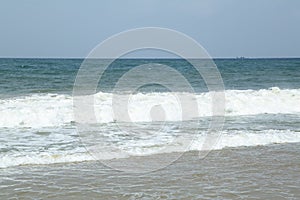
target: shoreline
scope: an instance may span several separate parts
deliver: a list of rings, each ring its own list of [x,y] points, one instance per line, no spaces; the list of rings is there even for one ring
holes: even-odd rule
[[[287,198],[296,199],[300,197],[300,193],[296,186],[300,184],[300,143],[293,144],[275,144],[277,145],[225,149],[220,151],[212,151],[204,160],[199,160],[197,156],[198,152],[188,152],[178,160],[172,164],[161,170],[147,173],[136,174],[120,172],[108,168],[100,164],[96,161],[89,162],[62,164],[58,164],[42,166],[21,166],[5,170],[0,170],[0,174],[3,178],[0,185],[2,191],[0,197],[4,199],[10,197],[29,198],[27,197],[58,199],[81,199],[85,197],[107,199],[115,198],[122,199],[138,198],[142,197],[147,198],[168,198],[172,199],[181,198],[195,198],[208,199],[221,197],[227,199],[233,199],[254,197],[259,198]],[[165,154],[159,156],[155,156],[158,161],[169,155]],[[18,191],[13,189],[18,187]]]

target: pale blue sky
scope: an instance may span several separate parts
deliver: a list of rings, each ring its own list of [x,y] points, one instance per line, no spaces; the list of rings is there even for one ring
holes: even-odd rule
[[[0,57],[84,57],[100,42],[113,34],[132,28],[151,26],[170,28],[180,31],[192,37],[205,47],[212,57],[234,57],[238,56],[255,57],[300,57],[300,0],[190,0],[185,1],[181,0],[90,0],[83,1],[69,0],[1,0],[0,5]]]

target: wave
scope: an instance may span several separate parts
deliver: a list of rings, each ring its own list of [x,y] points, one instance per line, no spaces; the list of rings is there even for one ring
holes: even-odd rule
[[[97,159],[84,149],[77,146],[75,149],[61,151],[37,152],[35,148],[30,152],[0,152],[0,168],[4,168],[22,165],[43,165],[59,163],[69,163],[76,162],[93,161]],[[220,150],[226,148],[246,146],[250,146],[267,145],[277,143],[277,144],[288,143],[300,143],[300,133],[298,132],[287,130],[276,130],[248,131],[234,130],[236,131],[224,130],[216,145],[214,145],[210,150]],[[201,148],[206,137],[203,135],[199,135],[192,143],[188,149],[184,146],[180,146],[180,143],[174,144],[173,148],[165,146],[170,144],[164,143],[159,144],[155,143],[150,144],[150,142],[142,143],[138,146],[130,140],[126,142],[122,145],[122,150],[126,149],[126,152],[119,153],[115,152],[113,148],[108,148],[103,152],[101,152],[102,157],[97,160],[106,160],[131,157],[132,156],[148,156],[160,153],[166,153],[179,152],[208,150]]]
[[[29,165],[45,165],[49,164],[68,163],[77,162],[90,161],[94,160],[92,156],[88,153],[79,153],[69,154],[65,153],[55,154],[48,153],[38,154],[30,153],[32,154],[24,155],[20,154],[12,155],[7,155],[0,157],[0,168],[4,168],[16,166]]]
[[[0,127],[45,127],[62,126],[70,123],[74,121],[73,104],[72,96],[68,95],[50,94],[33,94],[35,95],[10,99],[0,99]],[[300,89],[281,89],[274,87],[269,89],[253,90],[226,90],[225,93],[226,102],[225,115],[230,116],[268,114],[291,114],[300,113]],[[152,117],[153,108],[157,107],[158,109],[154,111],[165,117],[161,120],[172,121],[178,121],[182,120],[180,103],[177,100],[176,96],[189,96],[197,101],[199,111],[195,117],[203,117],[212,115],[211,92],[198,94],[180,93],[170,93],[138,93],[131,96],[128,105],[128,109],[130,121],[135,122],[149,122],[153,120]],[[95,112],[99,123],[115,122],[114,112],[119,112],[113,110],[112,101],[113,93],[101,93],[94,94],[95,106]]]

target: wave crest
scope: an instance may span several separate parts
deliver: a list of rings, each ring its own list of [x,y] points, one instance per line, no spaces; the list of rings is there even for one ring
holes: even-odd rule
[[[48,94],[43,94],[11,99],[0,99],[0,127],[45,127],[62,126],[74,121],[72,96],[68,95]],[[274,87],[269,89],[253,90],[226,90],[225,93],[226,100],[225,115],[229,116],[267,114],[291,114],[300,113],[300,89],[281,89]],[[151,109],[155,106],[160,105],[164,111],[166,121],[181,121],[181,114],[180,105],[174,97],[177,95],[190,95],[197,100],[199,111],[197,117],[202,117],[211,116],[212,107],[211,100],[211,93],[204,93],[194,94],[174,93],[170,92],[168,93],[141,93],[133,94],[128,105],[129,116],[132,122],[147,122],[152,121],[151,116]],[[95,94],[95,112],[99,123],[106,123],[115,121],[112,106],[112,93],[100,93]]]

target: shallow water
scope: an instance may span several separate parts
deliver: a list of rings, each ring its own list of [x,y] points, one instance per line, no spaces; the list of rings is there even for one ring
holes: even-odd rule
[[[0,178],[1,199],[75,199],[81,199],[85,198],[92,199],[242,199],[300,199],[300,143],[250,147],[228,148],[221,151],[213,151],[203,159],[198,159],[198,152],[188,152],[173,164],[161,170],[143,174],[130,174],[113,170],[98,162],[90,162],[33,166],[19,166],[0,170]],[[152,158],[159,162],[171,154],[152,155]],[[132,158],[133,163],[142,159],[148,160],[147,156],[138,158]],[[122,164],[122,160],[118,160],[119,164]]]

